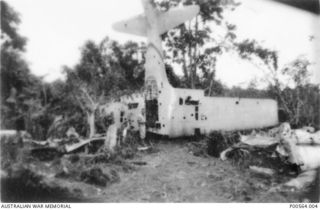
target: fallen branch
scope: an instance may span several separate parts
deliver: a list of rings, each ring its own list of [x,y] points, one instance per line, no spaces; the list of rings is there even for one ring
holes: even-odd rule
[[[143,161],[136,161],[132,162],[129,162],[133,164],[142,166],[143,165],[147,165],[147,162]]]
[[[65,149],[66,153],[68,153],[76,150],[82,147],[83,146],[88,144],[94,141],[103,140],[105,140],[106,137],[105,136],[101,136],[101,137],[92,138],[84,140],[82,140],[78,143],[77,143],[70,145],[65,145]]]

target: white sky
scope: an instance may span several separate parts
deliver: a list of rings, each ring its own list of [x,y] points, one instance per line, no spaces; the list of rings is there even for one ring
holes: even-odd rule
[[[112,30],[111,25],[115,22],[143,12],[140,0],[44,0],[6,0],[14,9],[20,13],[22,21],[20,27],[20,33],[28,38],[27,49],[25,56],[33,73],[37,75],[47,75],[45,79],[51,81],[61,77],[61,66],[65,65],[72,66],[77,62],[80,56],[80,48],[86,40],[93,40],[99,42],[106,36],[124,43],[126,40],[145,41],[145,39],[134,36],[119,33]],[[290,7],[264,0],[238,0],[243,4],[226,16],[229,21],[237,25],[237,34],[239,38],[253,38],[264,43],[264,45],[278,51],[280,56],[280,66],[290,61],[300,55],[306,55],[311,61],[316,62],[316,55],[320,56],[320,45],[316,48],[314,43],[319,43],[320,33],[316,34],[316,28],[320,29],[319,16]],[[246,84],[253,78],[262,76],[261,70],[256,69],[253,65],[245,62],[233,55],[225,55],[218,61],[216,77],[229,86],[242,84]],[[316,37],[313,42],[308,41],[310,34]]]

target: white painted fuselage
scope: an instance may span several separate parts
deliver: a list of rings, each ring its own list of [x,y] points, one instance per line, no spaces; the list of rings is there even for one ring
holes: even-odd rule
[[[207,134],[213,131],[220,130],[236,130],[258,128],[276,125],[278,122],[278,109],[276,100],[266,99],[253,99],[218,97],[206,97],[203,90],[173,88],[169,82],[166,74],[163,56],[161,35],[172,28],[193,18],[199,11],[199,6],[191,6],[170,10],[164,13],[158,11],[150,0],[142,0],[143,4],[145,16],[141,15],[115,24],[114,28],[119,31],[139,35],[146,36],[148,40],[148,48],[145,56],[146,60],[145,65],[145,96],[144,104],[147,114],[146,118],[148,131],[154,133],[171,137],[188,136],[196,134]]]

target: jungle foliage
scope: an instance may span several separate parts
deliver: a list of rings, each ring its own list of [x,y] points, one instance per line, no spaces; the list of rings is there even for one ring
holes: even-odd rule
[[[40,77],[33,75],[27,62],[23,56],[28,39],[19,34],[18,27],[21,20],[19,15],[6,1],[1,1],[1,129],[14,129],[27,130],[36,139],[43,140],[51,136],[64,135],[65,131],[71,126],[82,136],[92,136],[100,127],[101,121],[98,107],[123,95],[142,91],[144,78],[144,54],[147,46],[143,43],[129,42],[121,44],[107,37],[98,43],[89,40],[85,42],[80,50],[81,55],[79,60],[75,66],[63,66],[65,79],[55,81],[51,83],[46,82]],[[168,51],[166,55],[166,70],[169,80],[174,87],[197,88],[205,90],[205,94],[209,96],[255,97],[259,98],[270,97],[277,100],[280,108],[287,116],[290,123],[295,126],[310,125],[319,128],[320,112],[319,114],[320,100],[319,85],[311,84],[309,80],[309,67],[312,65],[307,58],[300,57],[283,67],[278,67],[278,53],[262,46],[256,40],[236,40],[236,26],[225,21],[223,17],[224,10],[234,10],[238,4],[232,1],[211,1],[187,0],[182,2],[184,5],[196,4],[200,5],[200,13],[193,21],[183,24],[163,35],[163,40]],[[220,55],[228,50],[232,50],[236,52],[244,59],[254,62],[259,61],[258,65],[268,70],[265,78],[269,84],[267,89],[259,90],[254,83],[245,88],[236,87],[228,88],[215,78],[216,62]],[[215,38],[209,26],[213,23],[225,29],[225,36],[221,39]],[[161,10],[166,10],[181,3],[180,0],[164,1],[155,1]],[[177,75],[172,64],[181,65],[183,72],[182,76]],[[284,77],[285,81],[278,79]],[[56,126],[58,121],[61,126]]]

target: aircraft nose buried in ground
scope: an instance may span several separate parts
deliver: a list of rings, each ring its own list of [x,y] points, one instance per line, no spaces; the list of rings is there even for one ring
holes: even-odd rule
[[[216,130],[232,130],[258,128],[276,125],[278,122],[278,110],[277,101],[270,99],[249,99],[225,97],[206,97],[203,90],[173,88],[169,82],[166,74],[163,57],[161,34],[195,17],[199,12],[199,6],[195,5],[175,8],[165,12],[159,11],[151,0],[142,0],[144,11],[144,15],[139,15],[129,19],[115,23],[112,27],[117,31],[130,34],[147,37],[148,43],[145,66],[145,90],[143,103],[140,107],[146,107],[146,116],[147,128],[149,132],[171,137],[188,136],[198,134],[206,134]]]

